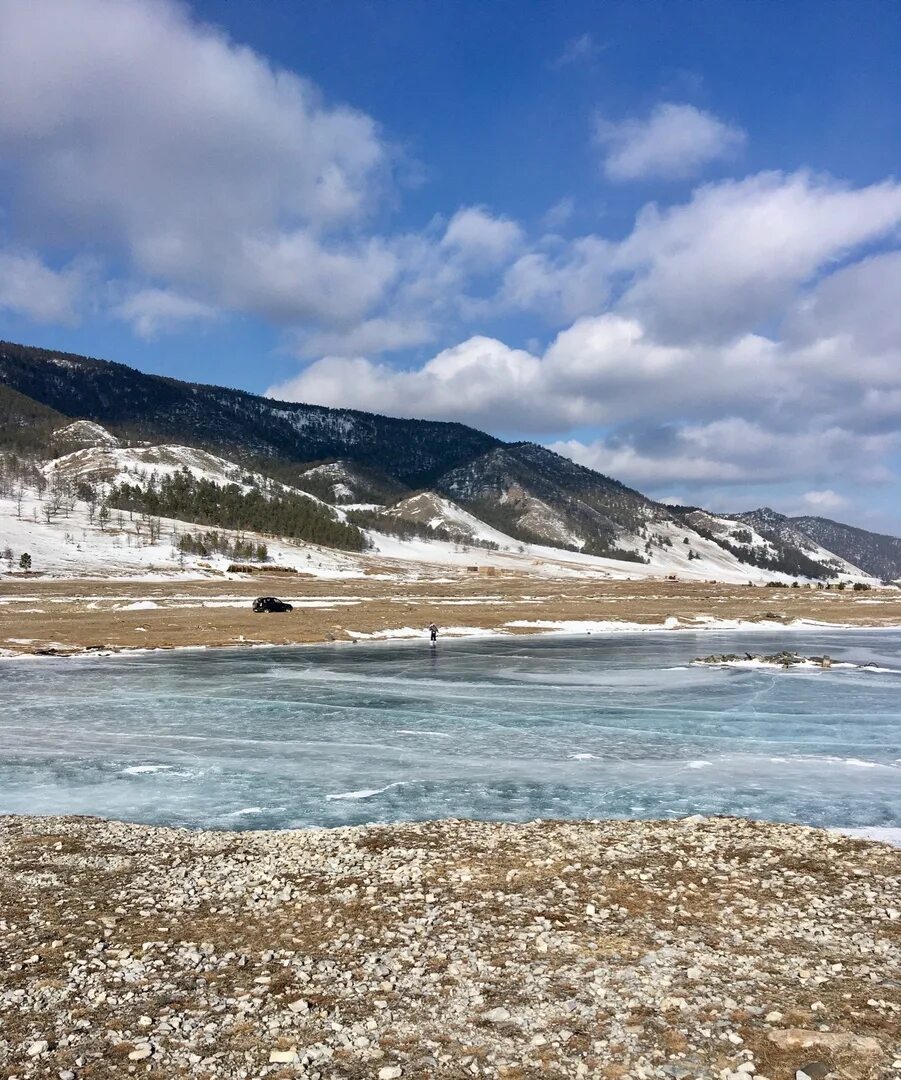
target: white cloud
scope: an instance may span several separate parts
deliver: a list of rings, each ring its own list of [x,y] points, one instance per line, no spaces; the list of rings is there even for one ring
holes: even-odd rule
[[[800,298],[788,313],[786,320],[787,335],[793,339],[840,338],[852,340],[856,352],[885,358],[893,370],[901,359],[901,304],[897,301],[901,293],[901,252],[893,251],[871,256],[837,270]],[[868,373],[871,378],[878,378],[878,372],[870,368]]]
[[[611,314],[581,319],[557,337],[541,357],[480,335],[440,352],[417,369],[401,371],[360,358],[328,357],[309,366],[294,379],[268,391],[274,395],[312,402],[451,419],[541,433],[576,425],[616,423],[642,417],[669,415],[675,410],[704,415],[736,399],[769,403],[775,393],[792,393],[791,378],[780,373],[778,348],[765,338],[749,337],[736,342],[725,356],[720,350],[696,350],[657,344],[636,320]]]
[[[802,501],[807,512],[817,514],[840,511],[848,506],[849,500],[845,497],[830,489],[809,491],[803,494]]]
[[[746,137],[744,132],[691,105],[661,102],[646,119],[612,122],[601,116],[595,120],[595,141],[605,151],[604,170],[609,180],[622,181],[658,177],[688,177],[698,172],[702,166],[712,161],[733,157],[743,145]]]
[[[305,338],[299,343],[299,352],[308,356],[336,355],[349,356],[363,354],[372,355],[420,345],[434,340],[435,329],[428,321],[415,319],[406,320],[394,318],[375,317],[358,324],[345,332],[321,332]]]
[[[569,221],[575,211],[575,203],[573,197],[565,196],[547,210],[543,216],[542,221],[544,228],[551,230],[559,229]]]
[[[425,418],[457,418],[462,416],[475,425],[497,427],[507,416],[515,413],[517,422],[527,425],[543,412],[544,405],[532,397],[540,366],[539,359],[522,350],[511,349],[494,338],[474,337],[452,348],[442,351],[417,370],[402,371],[361,358],[326,357],[310,365],[294,379],[270,388],[266,393],[274,398],[363,409],[395,415]],[[499,414],[497,403],[507,397],[510,407]]]
[[[74,323],[78,320],[78,308],[86,285],[84,265],[74,264],[62,270],[53,270],[32,252],[0,251],[0,308],[39,322]]]
[[[545,313],[552,321],[567,321],[605,309],[610,293],[610,278],[615,249],[609,242],[594,236],[584,236],[550,251],[530,251],[520,256],[505,272],[499,295],[500,304],[511,308]]]
[[[567,41],[559,55],[551,62],[550,66],[557,69],[571,65],[589,62],[603,50],[604,46],[596,43],[591,33],[583,33]]]
[[[13,192],[13,219],[36,240],[88,242],[125,261],[130,275],[150,274],[185,293],[194,290],[231,306],[277,318],[358,319],[360,310],[379,298],[387,277],[383,258],[374,259],[371,245],[337,244],[328,235],[360,219],[378,192],[391,155],[373,120],[357,110],[325,103],[314,86],[192,20],[185,7],[162,0],[4,0],[0,8],[0,147]],[[310,292],[320,270],[328,285]]]
[[[387,202],[396,154],[371,116],[325,100],[314,85],[193,19],[188,8],[171,0],[46,0],[38,6],[23,0],[0,0],[0,152],[4,165],[4,214],[23,248],[91,246],[115,278],[107,294],[121,296],[124,286],[149,295],[123,312],[139,333],[153,333],[187,312],[186,305],[249,313],[288,329],[294,340],[356,353],[402,348],[431,339],[437,324],[481,312],[478,299],[493,288],[493,277],[520,252],[525,238],[519,223],[479,206],[463,206],[443,225],[440,218],[420,233],[380,236],[372,231],[370,211]],[[131,308],[140,303],[168,309],[133,317]],[[48,301],[28,301],[50,310]]]
[[[505,266],[494,308],[540,312],[556,325],[612,309],[639,318],[660,339],[683,343],[725,343],[776,319],[789,316],[798,326],[785,330],[790,338],[823,337],[813,324],[837,323],[832,294],[848,294],[842,309],[847,320],[854,307],[869,313],[870,334],[879,333],[888,341],[897,341],[898,310],[888,279],[901,284],[901,255],[880,255],[834,276],[834,284],[823,288],[823,301],[811,308],[804,329],[803,302],[815,304],[817,278],[877,243],[896,238],[901,227],[901,184],[889,181],[856,189],[803,171],[793,174],[763,173],[738,181],[725,181],[698,188],[687,201],[662,208],[650,203],[639,212],[632,231],[618,242],[594,234],[567,240],[552,235],[524,248]]]
[[[319,321],[332,326],[345,326],[365,317],[383,296],[399,271],[397,256],[387,245],[378,239],[362,240],[351,245],[324,246],[309,231],[299,231],[244,238],[237,262],[221,266],[220,285],[226,303],[235,307],[246,306],[278,322]]]
[[[551,448],[578,462],[642,488],[683,483],[695,490],[712,485],[734,485],[751,486],[823,479],[872,484],[884,482],[890,478],[880,461],[901,443],[897,435],[863,436],[837,427],[815,428],[803,431],[783,431],[735,416],[703,424],[674,426],[631,435],[612,436],[585,443],[578,440],[558,441]],[[834,490],[808,492],[807,503],[814,506],[815,497],[820,496],[819,507],[839,505]]]
[[[504,262],[523,242],[523,234],[519,225],[510,219],[494,216],[482,207],[466,207],[459,210],[450,221],[441,242],[442,247],[449,249],[460,257],[488,267]]]
[[[162,333],[180,329],[186,325],[213,321],[219,314],[215,308],[164,289],[148,288],[133,293],[113,308],[113,314],[131,324],[136,334],[146,340],[152,340]]]
[[[659,333],[688,340],[720,340],[759,325],[762,319],[780,314],[794,300],[798,288],[822,270],[867,244],[897,234],[901,221],[901,184],[889,181],[856,189],[802,172],[789,175],[773,172],[699,188],[688,202],[662,211],[652,204],[640,212],[633,231],[617,250],[614,267],[634,278],[620,303],[624,309],[638,312]]]

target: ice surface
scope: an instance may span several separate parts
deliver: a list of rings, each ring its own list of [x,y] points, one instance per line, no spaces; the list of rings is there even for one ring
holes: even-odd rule
[[[93,814],[139,821],[236,829],[290,827],[460,816],[507,820],[559,817],[673,817],[694,814],[727,814],[888,832],[901,826],[901,631],[794,630],[714,631],[446,640],[433,649],[423,641],[274,649],[222,650],[68,659],[5,660],[0,667],[0,812]],[[699,653],[777,652],[785,648],[849,663],[829,670],[688,666]]]

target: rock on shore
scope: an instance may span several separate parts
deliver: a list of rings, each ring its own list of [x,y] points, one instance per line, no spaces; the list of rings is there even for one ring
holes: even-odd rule
[[[498,824],[454,821],[295,832],[229,833],[164,829],[79,818],[6,818],[0,824],[0,1077],[82,1079],[126,1076],[256,1078],[544,1078],[575,1077],[746,1080],[751,1077],[890,1077],[901,1067],[901,851],[812,829],[728,819],[639,822]]]

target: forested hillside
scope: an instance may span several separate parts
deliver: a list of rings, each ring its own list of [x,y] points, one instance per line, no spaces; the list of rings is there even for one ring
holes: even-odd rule
[[[874,533],[824,518],[803,516],[792,519],[794,525],[819,544],[873,575],[886,580],[901,579],[901,538]]]
[[[201,525],[251,530],[347,550],[361,551],[365,546],[365,538],[357,526],[337,520],[328,508],[303,496],[283,491],[274,491],[266,495],[258,490],[244,491],[237,485],[220,485],[206,479],[196,479],[185,472],[156,479],[145,485],[123,483],[113,487],[106,496],[105,504],[112,508],[192,522]]]
[[[500,444],[499,440],[461,424],[399,419],[355,411],[276,401],[238,390],[189,383],[140,372],[121,364],[2,342],[0,346],[0,383],[67,417],[98,421],[121,438],[192,445],[215,450],[240,461],[261,457],[298,465],[349,457],[362,465],[381,470],[410,487],[426,486],[442,473]]]
[[[367,543],[359,526],[404,537],[456,538],[456,525],[427,520],[409,526],[383,510],[415,491],[445,495],[465,513],[515,541],[638,563],[652,563],[698,574],[697,561],[826,580],[858,569],[889,579],[901,575],[901,541],[819,519],[790,520],[767,509],[729,518],[693,508],[667,506],[533,442],[507,443],[462,424],[387,417],[356,411],[277,401],[238,390],[195,384],[143,373],[122,364],[0,342],[0,480],[10,492],[29,476],[37,487],[53,475],[53,507],[73,498],[70,488],[82,477],[107,484],[106,505],[223,529],[250,529],[357,551]],[[325,504],[357,508],[352,522]]]

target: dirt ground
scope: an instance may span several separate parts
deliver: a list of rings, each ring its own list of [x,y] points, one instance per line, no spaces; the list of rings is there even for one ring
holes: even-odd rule
[[[38,577],[0,580],[0,650],[7,653],[68,652],[89,649],[166,648],[196,645],[216,646],[305,643],[352,639],[353,634],[374,634],[406,627],[424,628],[433,620],[450,636],[456,628],[477,628],[524,634],[537,628],[506,626],[514,621],[616,621],[662,625],[669,618],[684,626],[702,626],[706,620],[742,620],[786,624],[798,619],[854,626],[901,626],[901,589],[884,589],[861,592],[671,581],[609,581],[543,578],[511,574],[483,575],[450,571],[433,581],[403,581],[373,577],[328,581],[300,575],[270,574],[202,580],[51,580]],[[296,605],[288,614],[254,614],[250,608],[253,597],[274,594]]]

